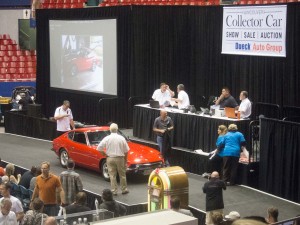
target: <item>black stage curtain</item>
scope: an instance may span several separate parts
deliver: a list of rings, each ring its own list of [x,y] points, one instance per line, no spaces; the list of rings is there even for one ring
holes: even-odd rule
[[[300,123],[287,122],[273,119],[261,118],[260,149],[260,162],[259,185],[261,190],[268,192],[296,202],[300,202],[300,179],[299,175],[300,167]]]
[[[100,97],[89,94],[75,94],[64,91],[54,91],[49,89],[49,19],[95,19],[107,17],[114,17],[118,19],[117,25],[118,51],[118,96],[127,99],[131,96],[151,96],[154,90],[159,87],[159,83],[163,81],[168,82],[174,91],[177,84],[183,83],[190,96],[192,104],[198,103],[201,96],[219,95],[221,88],[225,85],[231,88],[233,96],[237,98],[241,90],[248,90],[250,99],[254,102],[264,102],[282,105],[300,106],[299,86],[300,82],[300,23],[300,3],[288,3],[287,8],[287,57],[268,57],[225,55],[221,54],[222,26],[223,6],[203,6],[199,7],[191,6],[129,6],[92,8],[86,9],[65,9],[37,10],[37,96],[38,102],[42,104],[46,116],[51,116],[54,112],[56,106],[60,105],[63,99],[72,99],[72,106],[76,120],[92,123],[97,123],[97,104]],[[123,111],[128,109],[123,107],[115,108],[111,104],[112,110]]]

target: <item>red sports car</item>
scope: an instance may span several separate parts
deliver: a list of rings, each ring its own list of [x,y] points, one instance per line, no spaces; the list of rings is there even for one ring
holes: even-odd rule
[[[86,48],[82,48],[82,49],[70,53],[65,56],[66,64],[69,68],[72,76],[76,75],[80,72],[86,71],[88,70],[95,71],[97,66],[102,66],[101,62],[100,64],[100,59],[93,50]]]
[[[105,180],[109,180],[109,176],[105,157],[97,150],[97,146],[104,137],[110,134],[109,128],[107,125],[102,127],[93,127],[81,128],[69,131],[53,140],[53,146],[52,150],[59,156],[60,162],[63,167],[66,167],[68,159],[71,158],[75,161],[76,165],[97,171],[100,171]],[[131,142],[120,132],[118,132],[126,138],[130,149],[128,153],[127,166],[127,172],[140,173],[140,174],[149,175],[155,168],[163,167],[163,159],[158,150],[143,145]]]

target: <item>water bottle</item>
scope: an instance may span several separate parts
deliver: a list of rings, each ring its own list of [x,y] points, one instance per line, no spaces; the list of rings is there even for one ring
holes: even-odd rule
[[[97,198],[95,200],[95,201],[96,214],[98,215],[99,211],[99,207],[98,209],[99,205]]]

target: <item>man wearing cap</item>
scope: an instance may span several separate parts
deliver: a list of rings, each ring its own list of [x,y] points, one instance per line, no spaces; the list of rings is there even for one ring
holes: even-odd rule
[[[223,181],[219,179],[219,174],[217,171],[213,171],[211,175],[210,180],[205,183],[203,187],[203,191],[206,195],[206,225],[208,225],[213,224],[212,219],[212,214],[216,212],[224,213],[223,212],[224,207],[223,196],[223,190],[226,190],[226,186],[224,182]]]
[[[227,225],[232,224],[235,220],[240,219],[240,214],[236,211],[232,211],[227,215],[225,215],[225,220],[231,223],[226,223]]]

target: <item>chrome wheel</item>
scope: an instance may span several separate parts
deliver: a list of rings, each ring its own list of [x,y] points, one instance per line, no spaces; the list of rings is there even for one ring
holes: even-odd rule
[[[106,160],[103,160],[101,164],[101,172],[102,176],[104,179],[104,180],[108,181],[110,180],[108,170],[107,164]]]
[[[66,150],[64,149],[63,148],[60,152],[60,163],[62,167],[66,167],[67,165],[67,161],[68,163],[69,156]]]

